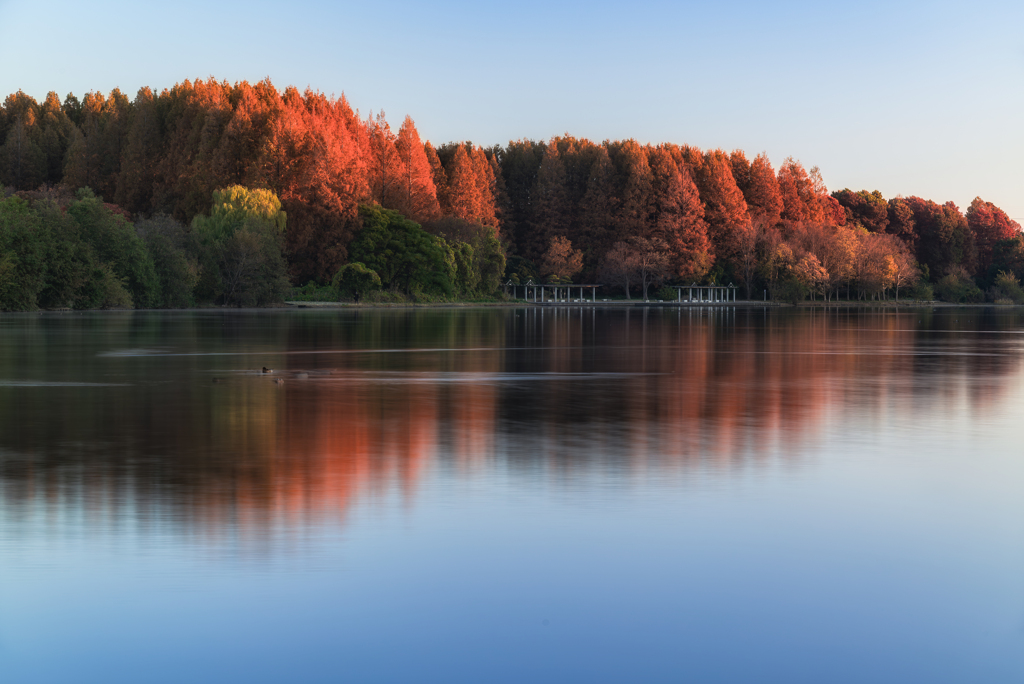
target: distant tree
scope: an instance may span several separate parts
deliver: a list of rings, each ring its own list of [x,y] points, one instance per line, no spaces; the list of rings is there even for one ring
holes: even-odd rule
[[[0,200],[0,310],[11,311],[34,310],[38,305],[40,295],[45,285],[47,268],[46,259],[47,237],[46,228],[38,214],[30,209],[28,203],[16,196]]]
[[[904,198],[898,196],[889,200],[887,204],[887,231],[901,239],[912,251],[916,251],[918,239],[914,217],[914,211],[910,205]]]
[[[533,195],[539,170],[546,148],[545,144],[527,140],[509,141],[507,146],[498,152],[497,158],[508,204],[507,214],[502,220],[502,233],[512,244],[511,253],[530,260],[537,260],[547,246],[542,240],[538,240],[533,214],[534,200]]]
[[[826,188],[817,167],[813,167],[810,172],[806,171],[801,163],[789,156],[778,171],[778,185],[783,202],[782,219],[791,222],[834,223],[836,217],[831,210]]]
[[[38,143],[39,133],[39,106],[33,98],[20,91],[7,97],[4,103],[5,114],[8,120],[6,137],[0,141],[0,186],[8,185],[21,190],[34,189],[47,180],[47,157]]]
[[[506,254],[494,228],[452,217],[448,217],[423,225],[426,231],[443,239],[447,245],[456,252],[457,272],[455,285],[463,295],[491,295],[499,289],[502,277],[506,270]]]
[[[695,170],[694,179],[705,208],[705,219],[708,224],[708,233],[714,248],[717,259],[732,260],[737,250],[736,238],[739,230],[749,222],[746,202],[742,193],[736,184],[732,174],[728,155],[721,150],[712,150],[704,154],[701,165]]]
[[[423,293],[442,296],[453,295],[456,272],[455,256],[445,241],[424,231],[419,225],[403,217],[396,212],[371,205],[361,205],[359,211],[362,226],[349,248],[350,259],[361,263],[377,273],[383,286],[399,290],[407,294]]]
[[[871,191],[863,190],[856,192],[846,189],[832,193],[832,197],[843,207],[848,221],[864,228],[870,232],[885,232],[889,224],[889,205],[879,191]]]
[[[367,118],[367,127],[370,133],[370,147],[371,151],[369,173],[372,198],[384,208],[399,209],[408,193],[404,191],[405,171],[402,158],[396,145],[397,139],[385,118],[385,114],[381,110],[375,118]]]
[[[991,262],[987,276],[987,282],[992,283],[999,272],[1003,271],[1012,273],[1020,279],[1024,274],[1024,235],[1019,235],[1008,239],[997,241],[993,247]]]
[[[152,211],[152,200],[158,180],[160,158],[163,146],[162,119],[157,96],[148,88],[140,88],[132,107],[131,124],[127,132],[123,150],[123,159],[118,176],[114,201],[134,213]]]
[[[652,235],[654,204],[653,178],[645,149],[633,139],[609,145],[609,153],[619,178],[617,198],[615,235],[620,241],[636,236],[648,237]]]
[[[829,278],[827,270],[821,265],[817,257],[813,253],[808,253],[801,258],[793,268],[795,275],[800,282],[813,293],[824,295],[828,285]]]
[[[949,274],[956,270],[962,269],[969,273],[975,272],[977,265],[977,251],[974,235],[969,226],[966,218],[952,202],[941,205],[931,201],[916,197],[910,197],[905,200],[912,210],[915,229],[917,237],[917,260],[927,265],[932,274]]]
[[[548,278],[550,282],[571,282],[571,278],[583,269],[583,259],[582,252],[573,248],[572,243],[565,237],[557,236],[551,239],[548,249],[543,255],[540,267],[541,275]]]
[[[401,164],[400,190],[397,197],[397,210],[415,221],[422,222],[440,217],[440,210],[434,182],[434,173],[411,116],[406,116],[396,138],[395,145]]]
[[[626,240],[618,242],[607,252],[601,273],[602,277],[622,285],[628,300],[630,296],[630,287],[633,283],[640,285],[643,299],[648,300],[648,291],[651,285],[661,281],[671,273],[670,261],[667,255],[666,244],[658,238],[647,238],[640,236],[633,236]]]
[[[783,203],[776,175],[766,154],[762,153],[757,155],[747,171],[743,176],[745,184],[739,186],[746,202],[750,219],[754,224],[760,226],[762,230],[768,230],[774,228],[780,219],[783,207]]]
[[[152,259],[159,282],[160,300],[158,305],[167,308],[187,308],[195,305],[194,290],[199,280],[199,264],[196,258],[187,253],[188,238],[185,227],[170,216],[158,215],[152,218],[136,222],[136,231],[143,240]]]
[[[978,261],[977,272],[982,275],[986,274],[992,263],[994,246],[998,241],[1011,239],[1021,235],[1021,226],[1007,216],[1005,212],[991,203],[976,197],[972,202],[966,213],[967,224],[974,235],[977,247]]]
[[[671,266],[666,243],[658,238],[647,238],[638,236],[630,238],[627,243],[633,252],[633,261],[639,278],[644,301],[648,301],[648,290],[651,285],[662,282],[671,272]]]
[[[447,173],[436,150],[429,141],[424,144],[424,152],[430,167],[435,188],[436,197],[439,203],[439,208],[442,214],[450,214],[449,183]]]
[[[653,210],[651,235],[665,244],[673,276],[692,281],[701,279],[710,269],[714,259],[711,243],[708,238],[703,206],[700,201],[697,189],[689,175],[681,173],[669,151],[663,148],[649,149],[649,166],[651,170]]]
[[[624,241],[615,243],[611,249],[605,254],[599,275],[604,280],[622,286],[627,299],[631,299],[630,288],[638,278],[638,270],[634,255],[634,249]]]
[[[545,148],[544,155],[537,176],[536,185],[532,194],[534,205],[533,217],[534,229],[534,239],[548,245],[553,237],[566,237],[569,232],[572,219],[568,188],[566,184],[566,169],[560,158],[557,143],[553,140]]]
[[[110,206],[104,204],[86,187],[78,191],[77,198],[68,208],[68,213],[76,222],[80,235],[93,249],[99,261],[108,266],[113,274],[123,282],[135,306],[142,309],[160,305],[160,282],[151,256],[142,240],[137,234],[133,225],[126,220],[122,214],[112,211]]]
[[[588,273],[595,273],[602,263],[605,254],[613,245],[616,233],[616,217],[618,200],[615,187],[615,171],[606,147],[601,145],[597,150],[589,170],[585,193],[580,202],[579,209],[581,221],[581,228],[579,241]]]
[[[192,222],[189,249],[199,263],[201,274],[196,290],[200,299],[213,300],[236,306],[257,306],[281,300],[288,283],[286,276],[287,268],[282,253],[287,217],[277,196],[269,190],[251,190],[237,185],[213,192],[213,206],[209,216],[197,215]]]
[[[332,281],[332,285],[341,298],[351,298],[358,301],[369,293],[381,289],[382,283],[377,273],[359,262],[352,262],[341,267],[335,275]]]

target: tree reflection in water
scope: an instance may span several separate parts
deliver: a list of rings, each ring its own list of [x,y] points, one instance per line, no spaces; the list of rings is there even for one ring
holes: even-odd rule
[[[167,522],[184,532],[218,534],[229,528],[258,536],[272,524],[301,525],[342,518],[356,500],[395,491],[412,498],[419,482],[431,470],[475,478],[502,468],[523,479],[554,477],[582,481],[596,473],[622,482],[639,473],[705,472],[723,476],[765,459],[794,457],[804,444],[818,440],[829,415],[853,416],[868,426],[890,415],[921,415],[957,409],[984,411],[996,407],[1019,369],[1019,314],[986,310],[924,310],[600,309],[564,308],[276,312],[134,313],[5,317],[0,324],[0,504],[11,521],[42,508],[59,519],[110,524],[129,518],[144,523]],[[264,365],[277,369],[273,376],[256,372]]]

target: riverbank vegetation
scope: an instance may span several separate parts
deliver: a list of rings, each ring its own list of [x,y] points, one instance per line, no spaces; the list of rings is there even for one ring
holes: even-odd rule
[[[903,299],[1024,302],[1024,241],[1020,226],[995,205],[976,198],[964,213],[953,203],[845,189],[829,193],[819,170],[789,158],[776,170],[766,156],[672,144],[643,145],[633,140],[595,142],[566,135],[542,142],[522,140],[487,148],[464,142],[435,145],[422,141],[410,116],[394,131],[383,112],[363,117],[344,99],[292,88],[279,92],[270,82],[230,84],[211,80],[182,83],[158,93],[144,87],[132,100],[118,90],[63,98],[51,92],[41,103],[21,92],[6,97],[0,115],[0,308],[181,307],[208,304],[259,306],[290,296],[368,301],[454,301],[496,297],[508,281],[604,283],[608,292],[646,298],[659,286],[696,283],[737,284],[748,298],[851,300]]]

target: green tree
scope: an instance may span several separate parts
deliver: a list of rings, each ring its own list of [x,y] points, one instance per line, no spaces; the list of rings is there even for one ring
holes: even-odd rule
[[[416,223],[405,218],[398,213],[375,205],[361,205],[358,211],[363,224],[349,248],[350,260],[363,263],[379,275],[383,285],[410,294],[423,293],[433,295],[449,296],[453,293],[457,267],[454,253],[445,240],[426,232]]]
[[[94,249],[99,262],[108,265],[115,278],[122,280],[135,305],[142,308],[154,307],[160,304],[160,282],[151,256],[132,225],[121,215],[114,212],[97,198],[87,187],[78,191],[77,200],[70,205],[68,213],[78,225],[81,237]]]
[[[39,296],[45,284],[46,265],[45,256],[44,227],[37,213],[30,209],[27,202],[16,197],[0,200],[0,310],[32,310],[37,307]]]
[[[380,290],[382,285],[381,280],[377,273],[358,261],[342,266],[335,275],[332,281],[333,286],[341,298],[353,298],[356,302],[370,292]]]
[[[288,284],[282,248],[286,226],[286,215],[277,196],[269,190],[232,186],[213,192],[213,205],[209,216],[197,215],[192,222],[189,248],[200,269],[196,292],[197,298],[238,306],[258,306],[281,300]]]
[[[187,308],[195,305],[194,290],[199,280],[199,265],[196,259],[186,252],[187,237],[185,227],[168,215],[159,215],[150,219],[141,221],[136,224],[137,232],[143,240],[152,258],[160,284],[161,299],[160,306],[167,308]]]

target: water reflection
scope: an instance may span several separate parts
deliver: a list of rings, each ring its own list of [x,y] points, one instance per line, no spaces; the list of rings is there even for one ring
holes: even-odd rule
[[[820,439],[829,415],[870,425],[884,415],[939,421],[956,411],[995,412],[1020,369],[1020,316],[992,310],[830,311],[533,308],[435,311],[154,313],[5,317],[0,326],[0,503],[10,522],[40,513],[72,524],[169,523],[181,531],[263,530],[277,523],[296,525],[343,517],[355,501],[396,490],[411,501],[424,474],[434,471],[470,477],[506,470],[517,477],[581,480],[606,474],[622,483],[635,476],[696,472],[722,477],[764,460],[797,458],[802,445]]]

